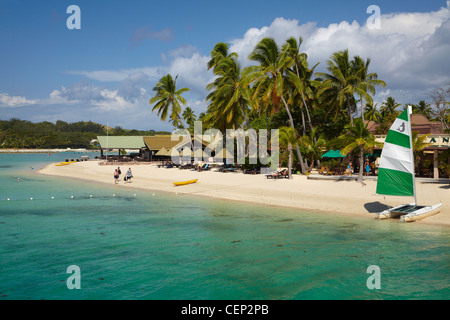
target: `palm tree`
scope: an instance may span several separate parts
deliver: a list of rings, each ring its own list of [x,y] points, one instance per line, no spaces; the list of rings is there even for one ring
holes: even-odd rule
[[[250,93],[249,82],[246,77],[246,70],[242,70],[237,59],[237,53],[228,53],[228,45],[223,43],[217,43],[211,54],[212,58],[208,63],[208,68],[213,68],[213,72],[217,76],[213,83],[207,85],[207,89],[213,91],[207,96],[207,101],[212,102],[209,106],[209,112],[217,122],[222,122],[224,127],[227,128],[233,125],[237,127],[243,117],[247,127],[252,128],[247,114],[247,110],[250,98]]]
[[[289,179],[292,179],[292,150],[297,147],[300,141],[300,139],[297,134],[295,129],[291,127],[279,127],[279,132],[280,146],[286,147],[289,153],[288,171],[288,175]]]
[[[236,58],[238,57],[237,53],[234,52],[229,54],[228,52],[229,46],[227,43],[220,42],[215,45],[215,46],[211,52],[211,59],[207,64],[208,69],[209,71],[212,67],[214,69],[217,65],[219,61],[223,58],[229,57],[230,58]]]
[[[255,89],[254,96],[258,96],[260,93],[260,99],[264,104],[271,100],[273,109],[271,113],[277,113],[279,109],[279,105],[284,93],[283,80],[284,80],[283,75],[288,66],[288,60],[282,55],[276,42],[273,38],[263,38],[256,46],[249,56],[249,60],[259,62],[258,68],[254,68],[252,75],[255,82]],[[292,123],[293,123],[292,117],[289,110],[287,110],[289,116]]]
[[[364,108],[363,110],[364,102],[364,97],[369,103],[373,103],[371,96],[366,93],[369,93],[375,95],[375,86],[381,85],[385,88],[386,84],[383,80],[378,80],[378,73],[368,73],[368,69],[371,61],[369,57],[366,61],[359,56],[355,56],[351,63],[354,71],[359,81],[356,86],[357,86],[359,90],[358,92],[361,102],[361,118],[364,123]]]
[[[317,74],[325,79],[322,85],[321,93],[328,90],[328,94],[337,97],[339,102],[339,107],[342,108],[346,102],[348,115],[352,126],[353,124],[353,118],[352,114],[355,110],[355,103],[354,94],[362,95],[367,97],[369,95],[361,89],[359,85],[360,81],[353,69],[349,59],[348,49],[335,52],[327,62],[327,69],[329,73],[319,73]]]
[[[186,107],[184,111],[183,112],[182,116],[185,121],[189,127],[190,132],[193,133],[194,123],[196,121],[196,117],[194,112],[190,107]]]
[[[305,99],[305,93],[308,97],[311,93],[311,86],[310,79],[314,72],[314,70],[318,63],[311,69],[308,68],[307,55],[306,53],[300,53],[300,47],[303,41],[303,40],[300,36],[298,40],[291,36],[282,47],[282,52],[285,56],[289,64],[294,70],[288,70],[288,77],[301,97],[302,105],[301,109],[302,113],[303,129],[305,134],[305,123],[303,111],[305,108],[310,128],[312,131],[312,124],[308,106]]]
[[[150,99],[149,102],[151,104],[156,103],[153,107],[152,112],[158,109],[158,114],[162,121],[166,121],[168,115],[173,122],[174,123],[181,123],[182,127],[188,132],[189,132],[181,116],[181,104],[185,104],[186,101],[182,96],[182,94],[190,90],[187,88],[182,88],[177,91],[176,86],[177,75],[174,80],[171,75],[167,74],[161,78],[153,89],[156,93],[155,96]],[[191,150],[193,150],[192,140],[191,142]]]
[[[355,126],[347,125],[345,128],[346,132],[337,138],[342,142],[344,146],[341,150],[341,153],[346,155],[355,149],[359,149],[359,174],[357,182],[363,183],[364,157],[364,152],[367,150],[373,150],[373,146],[381,146],[381,143],[377,142],[374,137],[369,131],[362,121],[361,119],[356,119],[354,125]]]
[[[247,74],[248,69],[242,71],[238,59],[231,57],[222,59],[219,63],[219,70],[217,73],[220,77],[219,92],[219,96],[225,97],[229,98],[222,101],[224,108],[224,112],[226,113],[233,112],[230,110],[234,110],[242,115],[247,126],[251,129],[251,125],[247,113],[248,106],[251,98],[251,93],[249,85],[250,83]]]
[[[381,119],[381,114],[377,109],[377,103],[374,104],[369,102],[367,104],[366,102],[366,107],[364,109],[365,114],[367,118],[367,120],[376,122],[378,123]]]
[[[385,102],[384,101],[381,107],[381,114],[383,118],[383,119],[388,118],[392,118],[392,117],[396,118],[398,115],[398,111],[395,109],[401,105],[400,103],[397,103],[393,97],[388,97]]]
[[[282,54],[276,42],[273,38],[263,38],[256,46],[248,58],[253,61],[259,62],[259,66],[250,70],[249,73],[249,77],[252,78],[255,83],[253,96],[258,98],[257,103],[270,104],[273,108],[272,113],[277,113],[280,101],[282,101],[289,118],[291,128],[295,130],[293,119],[291,113],[284,97],[285,92],[284,81],[284,73],[289,65],[289,60],[286,56]],[[297,144],[296,149],[302,172],[306,170],[300,150]]]
[[[303,135],[300,140],[301,145],[305,148],[307,157],[310,162],[310,166],[309,171],[313,168],[315,161],[320,159],[320,156],[323,152],[323,148],[327,146],[328,141],[324,134],[321,134],[318,138],[317,135],[318,127],[316,127],[307,135]]]
[[[421,100],[417,106],[413,105],[413,113],[420,114],[426,116],[428,120],[431,120],[432,116],[431,116],[433,111],[429,103],[424,102],[426,101]]]

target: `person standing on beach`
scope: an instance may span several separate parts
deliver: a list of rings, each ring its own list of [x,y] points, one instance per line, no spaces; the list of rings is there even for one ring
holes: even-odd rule
[[[117,168],[114,173],[115,184],[117,184],[118,183],[119,175]]]
[[[120,178],[121,172],[120,167],[118,167],[117,170],[119,178]]]
[[[365,165],[365,175],[368,176],[370,174],[371,168],[368,160],[366,160]]]
[[[128,180],[125,180],[129,183],[131,183],[131,178],[133,177],[132,174],[131,168],[130,167],[126,173],[126,179]]]

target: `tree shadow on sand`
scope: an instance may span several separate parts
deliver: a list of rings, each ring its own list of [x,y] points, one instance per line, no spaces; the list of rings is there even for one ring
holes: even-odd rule
[[[376,202],[372,202],[364,204],[365,209],[369,212],[367,213],[376,213],[381,212],[392,207],[377,201]]]

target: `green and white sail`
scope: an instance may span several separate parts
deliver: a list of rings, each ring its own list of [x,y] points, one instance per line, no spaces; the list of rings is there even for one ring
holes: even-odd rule
[[[412,146],[410,113],[411,115],[412,111],[409,105],[399,117],[395,120],[388,133],[382,150],[377,185],[377,194],[401,196],[415,196],[414,171],[414,162]]]

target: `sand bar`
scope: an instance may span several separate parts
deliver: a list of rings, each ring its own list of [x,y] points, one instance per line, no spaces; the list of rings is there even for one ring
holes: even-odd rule
[[[375,218],[375,213],[388,206],[393,206],[413,201],[411,198],[375,195],[376,183],[374,179],[365,179],[365,187],[355,181],[319,180],[312,180],[303,175],[294,175],[292,179],[268,179],[263,175],[251,175],[238,172],[221,173],[214,170],[201,172],[190,170],[181,170],[177,168],[159,168],[154,164],[130,164],[120,166],[122,172],[121,180],[130,166],[133,173],[132,183],[126,183],[122,180],[117,184],[118,188],[135,188],[181,194],[187,194],[285,207],[290,207],[313,211],[318,211],[344,215],[354,215],[371,219]],[[117,165],[99,165],[99,161],[83,161],[64,166],[48,165],[39,172],[43,174],[74,178],[110,184],[114,184],[113,172]],[[438,214],[415,223],[435,224],[450,226],[450,182],[432,183],[426,181],[416,183],[418,203],[432,205],[442,201],[441,210]],[[177,187],[172,182],[190,180],[198,179],[197,183]]]

